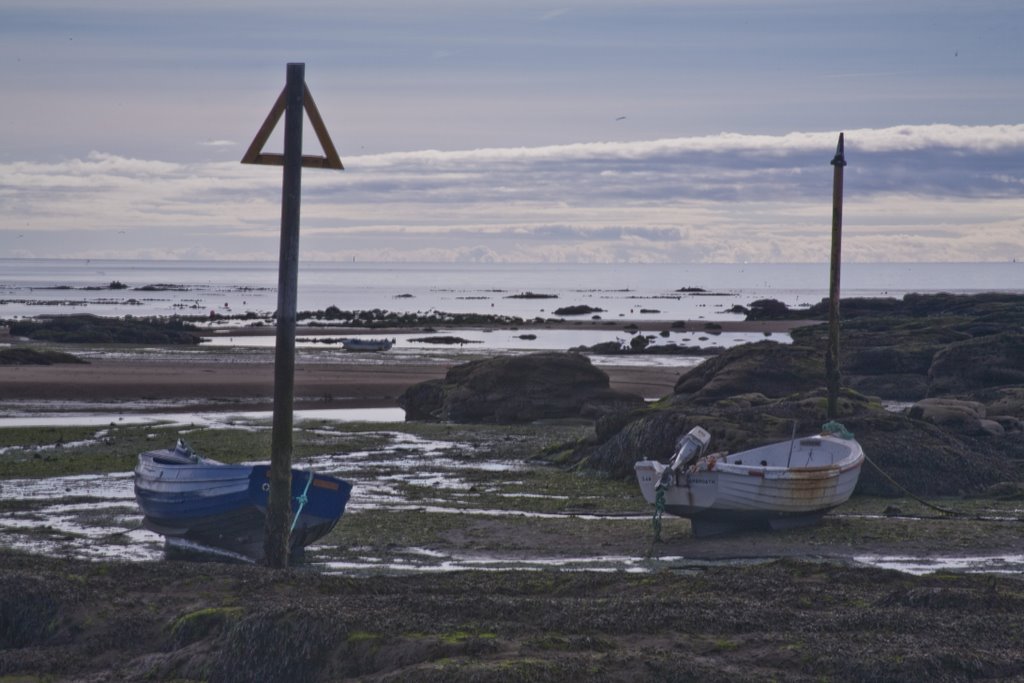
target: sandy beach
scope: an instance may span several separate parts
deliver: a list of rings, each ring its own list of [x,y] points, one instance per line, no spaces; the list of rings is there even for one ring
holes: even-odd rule
[[[190,410],[241,402],[254,409],[269,407],[273,399],[274,359],[271,349],[251,349],[241,353],[231,348],[200,348],[198,353],[181,354],[133,349],[131,354],[101,353],[82,364],[0,366],[0,400],[110,402],[153,401],[187,402]],[[295,407],[345,408],[394,407],[403,390],[419,382],[442,377],[451,366],[467,361],[466,357],[453,355],[445,362],[443,346],[431,361],[413,362],[400,356],[380,354],[380,363],[366,363],[365,357],[339,353],[335,362],[304,362],[300,353],[295,368]],[[685,368],[646,367],[634,365],[601,366],[609,375],[612,388],[654,399],[668,395]],[[805,322],[791,321],[744,322],[726,321],[713,323],[721,326],[721,332],[761,332],[784,333]],[[300,327],[296,336],[345,336],[372,331],[348,328]],[[670,321],[619,321],[613,324],[619,329],[634,324],[643,332],[650,333],[670,328]],[[273,333],[266,328],[254,329],[226,327],[209,331],[214,336]],[[591,321],[584,323],[551,323],[566,329],[608,324]],[[687,329],[702,329],[709,321],[687,321]],[[80,349],[72,344],[59,347],[74,356]],[[399,330],[372,330],[373,336],[386,336]]]
[[[254,409],[270,405],[273,399],[274,367],[272,354],[252,354],[256,360],[229,360],[214,353],[200,362],[164,359],[158,356],[121,360],[99,359],[83,364],[0,366],[0,400],[73,401],[87,402],[174,401],[188,402],[189,409],[222,406],[226,403],[243,402]],[[385,363],[377,365],[338,363],[297,363],[295,370],[295,407],[346,408],[393,407],[404,390],[415,383],[443,377],[450,366],[464,361],[454,360],[449,363]],[[630,367],[606,367],[613,388],[638,394],[648,398],[658,398],[671,392],[682,368]]]

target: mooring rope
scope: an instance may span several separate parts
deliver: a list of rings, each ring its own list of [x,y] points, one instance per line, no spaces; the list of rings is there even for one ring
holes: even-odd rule
[[[314,471],[311,469],[304,489],[302,494],[301,494],[294,499],[300,504],[293,518],[290,530],[290,533],[294,532],[296,525],[304,507],[308,501],[307,493],[314,478]]]
[[[911,498],[925,506],[945,514],[957,516],[966,516],[966,513],[940,507],[921,498],[899,483],[884,471],[870,458],[864,453],[865,459],[882,477],[896,488]],[[821,432],[831,434],[844,439],[853,439],[854,435],[843,425],[836,421],[830,421],[822,425]]]
[[[662,518],[665,506],[665,497],[666,485],[663,483],[659,483],[656,488],[656,495],[654,512],[652,520],[652,525],[654,533],[652,544],[662,542],[661,536],[662,522]]]
[[[896,488],[914,500],[927,507],[948,515],[959,516],[968,516],[966,513],[941,507],[921,498],[899,483],[882,469],[870,458],[865,454],[865,461],[869,463],[883,478]]]

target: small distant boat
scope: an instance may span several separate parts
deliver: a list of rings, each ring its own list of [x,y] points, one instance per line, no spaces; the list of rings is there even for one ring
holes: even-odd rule
[[[371,339],[348,338],[340,340],[343,347],[346,351],[363,352],[367,352],[386,351],[391,349],[395,343],[395,339]]]
[[[224,551],[255,561],[263,561],[266,511],[269,488],[269,465],[231,465],[200,456],[179,440],[173,448],[140,453],[134,475],[135,497],[142,512],[144,528],[162,535],[168,540]],[[305,548],[331,531],[343,513],[351,492],[351,483],[335,477],[292,468],[292,512],[294,520],[290,540],[291,560],[301,559]]]
[[[732,454],[720,453],[705,455],[711,436],[698,426],[680,439],[677,451],[668,465],[649,459],[635,463],[636,474],[645,500],[665,512],[691,519],[694,536],[701,537],[747,528],[784,529],[816,523],[829,510],[847,501],[857,483],[864,458],[862,447],[839,425],[836,433],[829,432],[780,442]]]

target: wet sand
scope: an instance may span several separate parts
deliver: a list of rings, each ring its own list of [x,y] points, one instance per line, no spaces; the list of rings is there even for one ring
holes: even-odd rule
[[[202,362],[141,357],[125,360],[96,359],[86,364],[66,364],[43,366],[0,366],[0,401],[21,400],[97,402],[119,402],[153,400],[189,402],[190,410],[207,403],[244,402],[256,409],[273,400],[274,368],[272,354],[253,354],[254,360],[218,359],[217,354],[209,354]],[[295,371],[295,398],[297,407],[343,408],[394,407],[405,389],[419,382],[444,377],[449,367],[464,361],[453,360],[447,363],[388,362],[377,365],[337,363],[297,363]],[[669,393],[683,368],[606,367],[613,388],[642,395],[646,398],[659,398]]]
[[[152,400],[189,402],[189,409],[241,401],[256,409],[272,405],[274,376],[274,353],[268,349],[249,350],[202,348],[184,353],[163,353],[159,348],[150,352],[135,350],[115,359],[102,355],[83,364],[0,366],[0,401],[20,400],[100,402],[122,402]],[[380,362],[370,362],[361,354],[355,359],[339,353],[330,361],[305,362],[300,352],[295,367],[295,407],[345,408],[394,407],[403,391],[416,383],[442,377],[451,366],[468,361],[467,356],[453,354],[445,361],[445,349],[439,346],[431,361],[418,361],[392,354],[375,354]],[[601,366],[610,378],[611,388],[655,399],[670,394],[676,381],[686,368],[628,366]],[[807,321],[715,322],[723,332],[760,332],[785,333]],[[671,321],[588,321],[584,323],[550,323],[547,327],[567,329],[635,325],[645,333],[669,329]],[[347,328],[301,327],[296,336],[343,336],[363,333],[382,336],[411,330],[366,330]],[[236,336],[273,333],[272,329],[231,328],[212,330],[208,333]],[[701,330],[709,321],[686,321],[686,330]],[[65,345],[60,349],[76,355],[90,346]],[[481,348],[481,357],[491,354]]]

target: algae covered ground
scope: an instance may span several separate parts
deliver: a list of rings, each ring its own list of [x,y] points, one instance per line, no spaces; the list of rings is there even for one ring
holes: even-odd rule
[[[0,469],[0,681],[589,680],[795,680],[799,681],[1024,680],[1024,582],[1021,571],[1021,501],[1012,499],[945,499],[937,502],[962,514],[949,516],[909,499],[855,498],[814,527],[779,533],[746,533],[711,539],[693,539],[686,520],[665,519],[661,543],[653,543],[650,513],[634,484],[547,465],[589,432],[586,425],[483,426],[302,422],[296,434],[295,464],[343,476],[356,484],[349,509],[333,532],[309,551],[306,564],[281,572],[250,565],[165,559],[161,538],[139,529],[129,473],[140,450],[168,446],[179,436],[208,456],[231,462],[263,460],[269,452],[270,424],[257,419],[225,417],[212,426],[171,423],[72,428],[28,427],[1,430]]]

